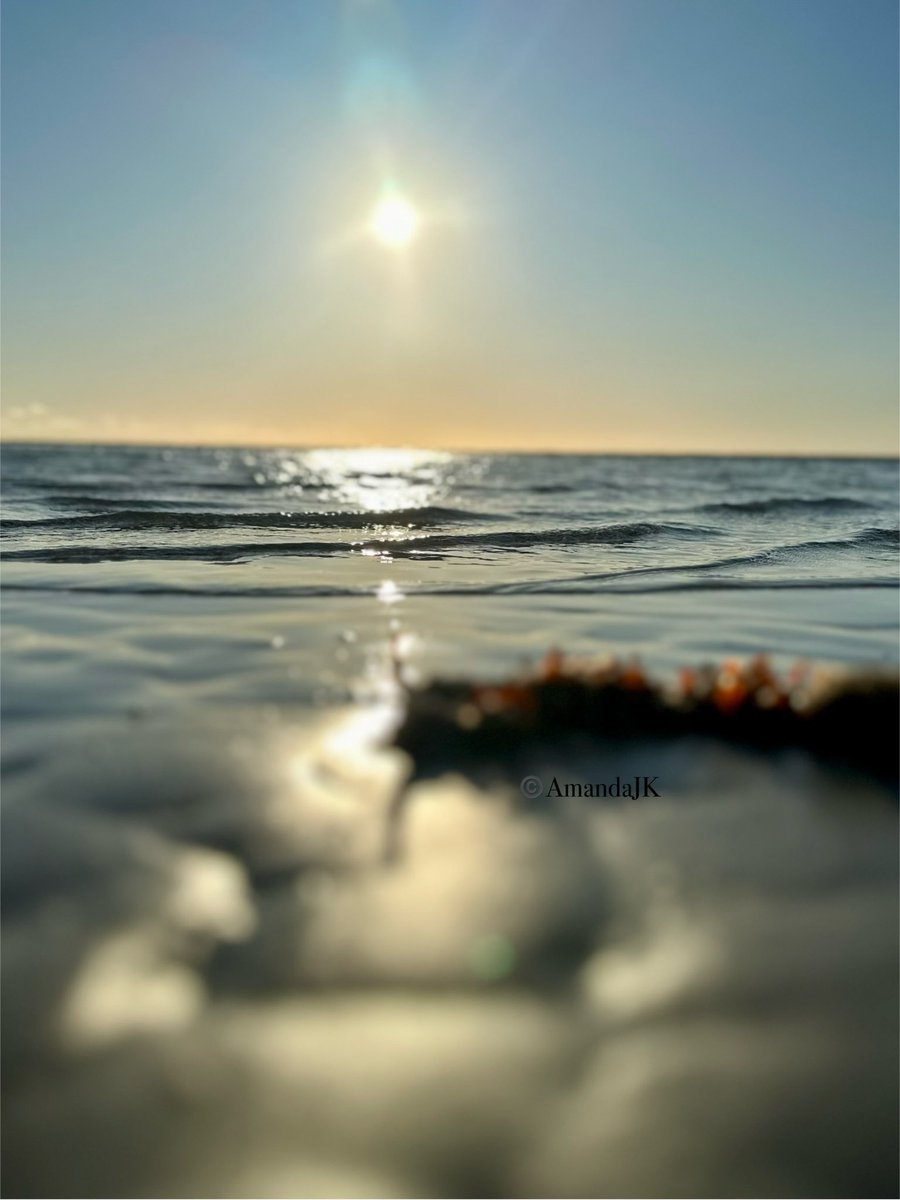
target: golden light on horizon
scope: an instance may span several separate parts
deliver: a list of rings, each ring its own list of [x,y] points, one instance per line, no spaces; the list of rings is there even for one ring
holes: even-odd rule
[[[420,216],[414,205],[402,195],[392,194],[381,199],[373,210],[369,223],[369,231],[384,246],[391,249],[402,249],[410,245],[418,233],[420,225]]]

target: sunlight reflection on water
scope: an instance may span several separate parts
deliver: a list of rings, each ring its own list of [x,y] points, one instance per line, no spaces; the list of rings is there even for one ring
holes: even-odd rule
[[[319,479],[333,497],[341,502],[375,513],[428,506],[446,494],[449,483],[447,476],[453,460],[453,455],[438,452],[396,448],[370,449],[324,449],[308,451],[297,456],[303,467]]]

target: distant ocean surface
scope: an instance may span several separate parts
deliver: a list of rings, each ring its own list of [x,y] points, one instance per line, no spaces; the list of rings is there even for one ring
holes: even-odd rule
[[[12,445],[3,447],[3,634],[4,1194],[20,1196],[897,1196],[897,816],[889,782],[788,746],[760,751],[723,737],[613,738],[560,734],[471,758],[434,738],[409,758],[391,742],[410,684],[431,679],[500,680],[556,648],[569,654],[636,657],[663,680],[686,666],[765,654],[781,672],[797,661],[894,672],[898,654],[898,462],[891,460],[471,454],[376,450],[301,450]],[[594,798],[619,779],[654,781],[639,801]],[[851,741],[862,719],[851,705],[840,732]],[[450,714],[466,730],[472,705]]]

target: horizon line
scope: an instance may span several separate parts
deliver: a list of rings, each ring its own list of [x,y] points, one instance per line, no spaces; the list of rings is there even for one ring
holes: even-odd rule
[[[472,455],[587,457],[708,458],[748,458],[900,461],[900,446],[895,453],[783,450],[642,450],[525,448],[495,447],[476,448],[458,445],[427,446],[408,443],[319,443],[309,444],[282,442],[264,443],[139,441],[77,438],[5,438],[0,435],[0,447],[31,446],[86,446],[137,449],[230,450],[293,451],[333,450],[342,451],[395,450]]]

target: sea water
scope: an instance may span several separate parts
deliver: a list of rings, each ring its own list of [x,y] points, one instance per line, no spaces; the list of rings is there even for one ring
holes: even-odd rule
[[[896,808],[882,782],[787,751],[765,755],[707,741],[546,744],[478,764],[413,762],[391,745],[408,689],[433,678],[500,680],[548,652],[636,657],[663,680],[682,667],[765,653],[781,671],[799,659],[840,669],[897,669],[897,462],[886,460],[447,454],[421,451],[8,445],[3,451],[4,955],[5,1191],[12,1195],[384,1196],[389,1195],[896,1195]],[[650,777],[659,796],[610,797],[601,783]]]

